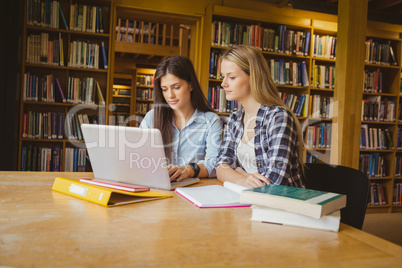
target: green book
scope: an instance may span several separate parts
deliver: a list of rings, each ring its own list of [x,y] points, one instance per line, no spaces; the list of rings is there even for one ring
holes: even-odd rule
[[[325,215],[327,215],[346,206],[346,196],[341,194],[313,190],[279,185],[270,184],[259,188],[249,189],[242,191],[240,199],[241,203],[255,204],[277,209],[281,209],[287,211],[316,218],[320,218]]]
[[[59,10],[64,24],[66,29],[68,30],[68,28],[66,20],[64,16],[64,14],[62,10],[61,6],[59,6]]]
[[[280,36],[276,35],[274,41],[274,52],[279,52],[279,37]]]

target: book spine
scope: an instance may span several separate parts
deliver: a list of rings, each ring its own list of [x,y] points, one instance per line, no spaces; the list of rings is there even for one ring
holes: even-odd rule
[[[58,113],[58,131],[57,136],[58,134],[58,139],[63,139],[64,121],[64,114],[62,113]]]
[[[55,78],[56,86],[57,84],[58,91],[61,97],[63,103],[64,101],[64,103],[68,101],[66,99],[64,93],[62,89],[59,81],[58,78]]]
[[[105,50],[105,46],[104,41],[101,41],[102,59],[103,58],[104,69],[106,70],[108,69],[107,58]]]

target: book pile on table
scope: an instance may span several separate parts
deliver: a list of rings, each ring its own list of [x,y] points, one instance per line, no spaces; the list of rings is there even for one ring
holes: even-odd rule
[[[340,218],[340,209],[346,206],[346,196],[339,194],[327,192],[271,184],[262,187],[251,189],[242,190],[240,197],[240,202],[252,204],[252,215],[251,220],[255,221],[272,223],[293,226],[315,229],[333,231],[337,232],[339,230]]]

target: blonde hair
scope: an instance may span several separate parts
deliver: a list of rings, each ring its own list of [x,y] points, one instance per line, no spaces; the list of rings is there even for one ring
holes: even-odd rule
[[[293,112],[288,106],[286,106],[279,96],[279,93],[276,86],[273,82],[268,64],[261,52],[257,48],[244,45],[239,45],[225,50],[221,56],[220,60],[228,60],[237,64],[250,78],[250,85],[251,93],[257,102],[266,106],[281,106],[290,112],[296,125],[298,137],[299,157],[299,161],[303,170],[303,160],[302,154],[304,146],[301,126],[299,121]]]

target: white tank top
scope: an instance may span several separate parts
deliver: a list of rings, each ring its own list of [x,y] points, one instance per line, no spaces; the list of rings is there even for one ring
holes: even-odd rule
[[[247,173],[258,173],[258,169],[257,169],[255,153],[254,146],[254,136],[247,144],[243,143],[240,139],[240,141],[237,148],[237,157],[240,163]]]

